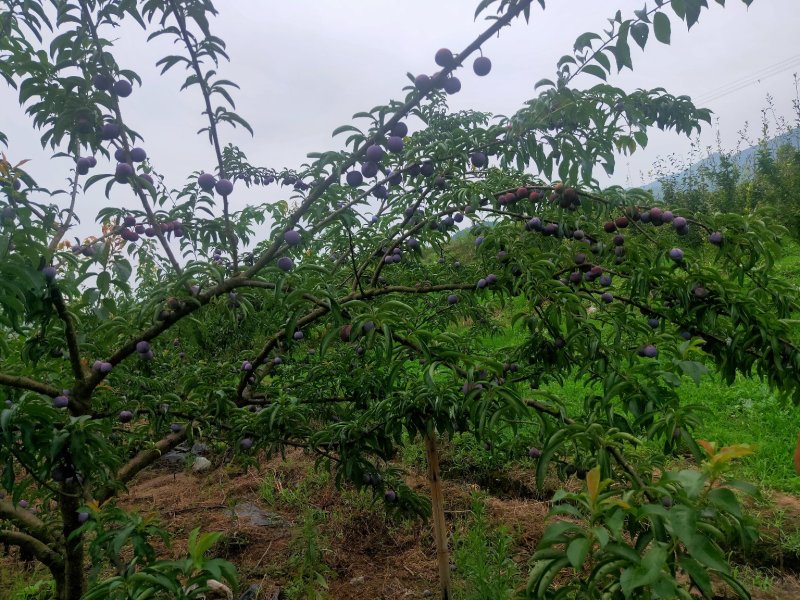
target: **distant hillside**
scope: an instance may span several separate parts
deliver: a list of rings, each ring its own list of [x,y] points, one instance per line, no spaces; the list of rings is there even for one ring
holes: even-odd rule
[[[713,153],[706,158],[694,164],[687,169],[670,175],[667,179],[673,181],[678,188],[694,173],[704,167],[711,167],[719,162],[720,153]],[[739,152],[731,157],[734,162],[740,169],[743,177],[747,177],[749,173],[753,172],[756,156],[759,146],[752,146]],[[767,146],[773,154],[779,147],[790,144],[800,149],[800,127],[771,139],[767,142]],[[662,198],[662,185],[658,180],[639,187],[645,190],[651,191],[656,198]]]

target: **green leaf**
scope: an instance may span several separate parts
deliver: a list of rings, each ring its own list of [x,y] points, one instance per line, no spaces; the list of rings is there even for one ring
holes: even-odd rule
[[[640,48],[644,50],[649,34],[649,26],[644,23],[636,23],[631,26],[631,36]]]
[[[671,27],[669,19],[663,12],[656,12],[653,18],[653,27],[655,36],[658,41],[665,44],[670,44],[671,31]]]
[[[713,589],[709,575],[705,568],[692,558],[688,556],[682,556],[678,564],[689,576],[694,584],[701,590],[706,597],[713,597]]]
[[[581,70],[586,73],[593,75],[605,81],[607,76],[605,71],[600,67],[596,65],[589,64],[582,67]]]
[[[666,548],[662,545],[657,545],[650,550],[643,558],[639,566],[633,567],[624,570],[620,578],[620,582],[622,590],[626,597],[630,597],[633,591],[641,587],[652,585],[661,577],[662,569],[666,566],[667,552]]]
[[[590,549],[590,543],[589,539],[582,537],[574,539],[568,546],[566,554],[572,566],[577,569],[582,566]]]
[[[716,488],[708,493],[709,500],[718,508],[739,518],[742,516],[741,507],[735,495],[731,490],[724,488]]]

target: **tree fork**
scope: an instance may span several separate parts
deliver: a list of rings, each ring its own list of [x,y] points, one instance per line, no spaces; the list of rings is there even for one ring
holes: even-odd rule
[[[433,527],[440,581],[441,600],[451,600],[450,585],[450,569],[449,552],[447,538],[447,531],[444,512],[444,503],[440,470],[438,449],[434,432],[430,432],[425,437],[425,442],[428,470],[428,476],[431,493]]]

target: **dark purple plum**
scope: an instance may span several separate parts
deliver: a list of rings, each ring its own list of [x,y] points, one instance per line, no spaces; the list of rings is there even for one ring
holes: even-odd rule
[[[178,433],[182,431],[184,429],[183,428],[180,424],[176,423],[172,423],[170,426],[170,430],[174,433]]]
[[[97,159],[93,156],[89,156],[85,158],[89,163],[89,167],[92,168],[96,167],[97,163]]]
[[[363,175],[358,171],[349,171],[346,175],[346,183],[352,187],[357,187],[363,183]]]
[[[208,192],[214,189],[216,183],[216,179],[213,174],[207,173],[202,173],[198,178],[198,184],[200,188],[204,191]]]
[[[460,80],[456,77],[453,76],[448,78],[444,81],[443,87],[446,93],[451,95],[457,93],[461,90],[461,84]]]
[[[432,161],[426,161],[421,164],[420,172],[423,176],[427,177],[433,175],[435,170],[434,165]]]
[[[708,240],[711,244],[716,245],[721,245],[723,241],[723,236],[721,232],[715,231],[708,236]]]
[[[403,122],[397,122],[392,128],[390,132],[392,136],[403,138],[407,136],[408,132],[408,126]]]
[[[361,164],[361,172],[364,177],[371,178],[376,176],[378,172],[378,165],[373,162],[366,162]]]
[[[97,89],[101,91],[107,91],[111,90],[114,83],[113,79],[109,76],[102,74],[96,74],[92,79],[92,85]]]
[[[482,168],[487,165],[488,161],[486,154],[477,150],[470,155],[470,161],[473,166],[477,168]]]
[[[397,500],[397,495],[395,491],[393,490],[387,490],[384,495],[384,498],[387,503],[395,503]]]
[[[131,95],[132,91],[132,87],[131,83],[126,80],[118,80],[113,84],[112,89],[113,93],[119,97],[125,98]]]
[[[130,155],[132,162],[143,162],[147,157],[146,151],[142,148],[138,147],[131,148]]]
[[[648,358],[656,358],[658,354],[658,351],[655,345],[649,344],[644,346],[641,350],[641,356]]]
[[[149,351],[150,351],[150,346],[149,342],[143,340],[136,343],[136,351],[141,354],[145,353]]]
[[[233,190],[233,184],[230,180],[226,179],[220,179],[215,183],[214,190],[221,195],[226,196],[231,194]]]
[[[411,250],[417,249],[420,247],[420,243],[417,239],[413,238],[409,238],[406,243],[409,249],[413,249]]]
[[[403,177],[402,173],[399,171],[388,171],[387,178],[391,186],[392,185],[399,185],[402,183]]]
[[[431,87],[431,78],[426,74],[420,74],[415,77],[415,87],[420,91],[424,93],[430,91]]]
[[[543,229],[543,233],[547,235],[556,235],[558,232],[558,225],[554,223],[548,223]]]
[[[114,153],[114,158],[119,162],[127,162],[128,156],[124,148],[117,148]]]
[[[648,324],[651,328],[655,329],[659,327],[660,323],[659,319],[654,317],[648,319]]]
[[[491,60],[484,56],[478,56],[473,63],[473,70],[475,74],[482,77],[488,75],[491,70],[492,66]]]
[[[284,239],[286,243],[290,246],[295,246],[301,243],[301,237],[299,232],[293,229],[289,229],[284,234]]]
[[[116,138],[121,134],[121,130],[118,124],[114,123],[106,123],[101,126],[100,131],[100,136],[102,140],[111,140]]]
[[[282,358],[283,357],[277,356],[273,358],[272,363],[276,366],[282,364],[283,361]]]
[[[485,288],[487,284],[487,280],[482,278],[478,280],[477,285],[478,288]]]
[[[446,68],[455,67],[455,58],[453,54],[449,49],[445,48],[441,48],[436,52],[435,56],[435,60],[436,64],[442,67]]]
[[[76,165],[76,169],[79,175],[86,175],[91,167],[89,159],[86,157],[82,157],[77,160]]]
[[[69,402],[69,398],[64,395],[58,395],[53,400],[53,406],[60,409],[68,406]]]
[[[55,267],[51,266],[46,266],[42,271],[42,273],[48,283],[50,283],[54,281],[57,275],[57,271]]]
[[[372,193],[375,197],[379,199],[385,199],[388,195],[388,191],[386,187],[382,185],[379,185],[374,188]]]
[[[303,339],[304,337],[304,335],[302,331],[298,330],[296,331],[295,331],[293,335],[293,339],[298,340],[298,341]]]
[[[684,253],[682,249],[678,248],[672,248],[669,252],[669,256],[673,261],[677,262],[681,262],[684,258]]]
[[[447,302],[452,305],[456,304],[459,300],[458,296],[454,294],[450,294],[447,298]]]
[[[77,519],[79,523],[85,523],[89,520],[90,516],[89,512],[82,511],[78,513]]]
[[[445,189],[447,184],[445,177],[441,176],[437,176],[434,181],[434,185],[439,189]]]
[[[118,415],[118,420],[122,423],[128,423],[132,421],[133,417],[133,413],[128,410],[121,410]]]
[[[663,212],[662,217],[662,221],[666,223],[668,223],[673,222],[673,221],[675,217],[672,211],[667,210]]]
[[[253,367],[252,363],[248,361],[244,361],[241,366],[241,370],[247,372],[252,371]]]
[[[599,280],[601,286],[606,286],[604,287],[610,286],[612,281],[611,276],[607,275],[602,275]]]
[[[578,253],[574,256],[574,260],[575,264],[580,265],[584,264],[586,260],[586,255],[583,253]]]
[[[672,223],[673,227],[677,230],[686,228],[688,226],[688,222],[686,218],[678,216],[673,219]]]
[[[535,447],[531,447],[528,451],[528,456],[531,458],[538,458],[542,455],[541,450]]]
[[[491,273],[486,276],[485,281],[486,279],[487,284],[492,284],[496,282],[497,281],[497,277],[495,274]]]
[[[130,164],[126,163],[118,163],[115,170],[115,179],[120,183],[125,183],[129,180],[127,179],[134,174],[134,169]]]
[[[629,220],[627,217],[623,216],[621,217],[620,217],[615,220],[615,224],[617,228],[622,229],[627,228],[629,224]]]
[[[365,155],[368,162],[379,163],[381,162],[385,155],[385,152],[382,147],[376,144],[371,144],[367,149]]]
[[[250,438],[244,438],[240,440],[239,444],[241,449],[244,450],[249,450],[252,448],[253,444],[253,440]]]
[[[477,238],[476,236],[475,242],[474,242],[476,246],[481,245],[484,241],[484,237],[482,236],[478,236]]]
[[[100,365],[99,370],[100,372],[105,374],[109,373],[113,369],[113,365],[111,363],[107,362],[101,362]]]
[[[603,302],[607,304],[613,302],[614,298],[612,294],[609,292],[604,292],[600,297]]]
[[[278,268],[285,272],[287,272],[294,268],[294,264],[293,260],[289,257],[284,256],[278,259],[277,264]]]
[[[402,152],[404,146],[403,137],[393,135],[388,137],[387,142],[387,147],[389,151],[394,153],[398,153]]]

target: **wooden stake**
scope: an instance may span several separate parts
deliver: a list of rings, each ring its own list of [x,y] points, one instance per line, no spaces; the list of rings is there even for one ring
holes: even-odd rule
[[[439,571],[441,595],[442,600],[450,600],[450,566],[446,524],[445,521],[443,496],[440,471],[438,450],[434,432],[425,436],[425,440],[428,470],[428,475],[431,492],[432,513],[434,537],[437,551],[437,562]]]

